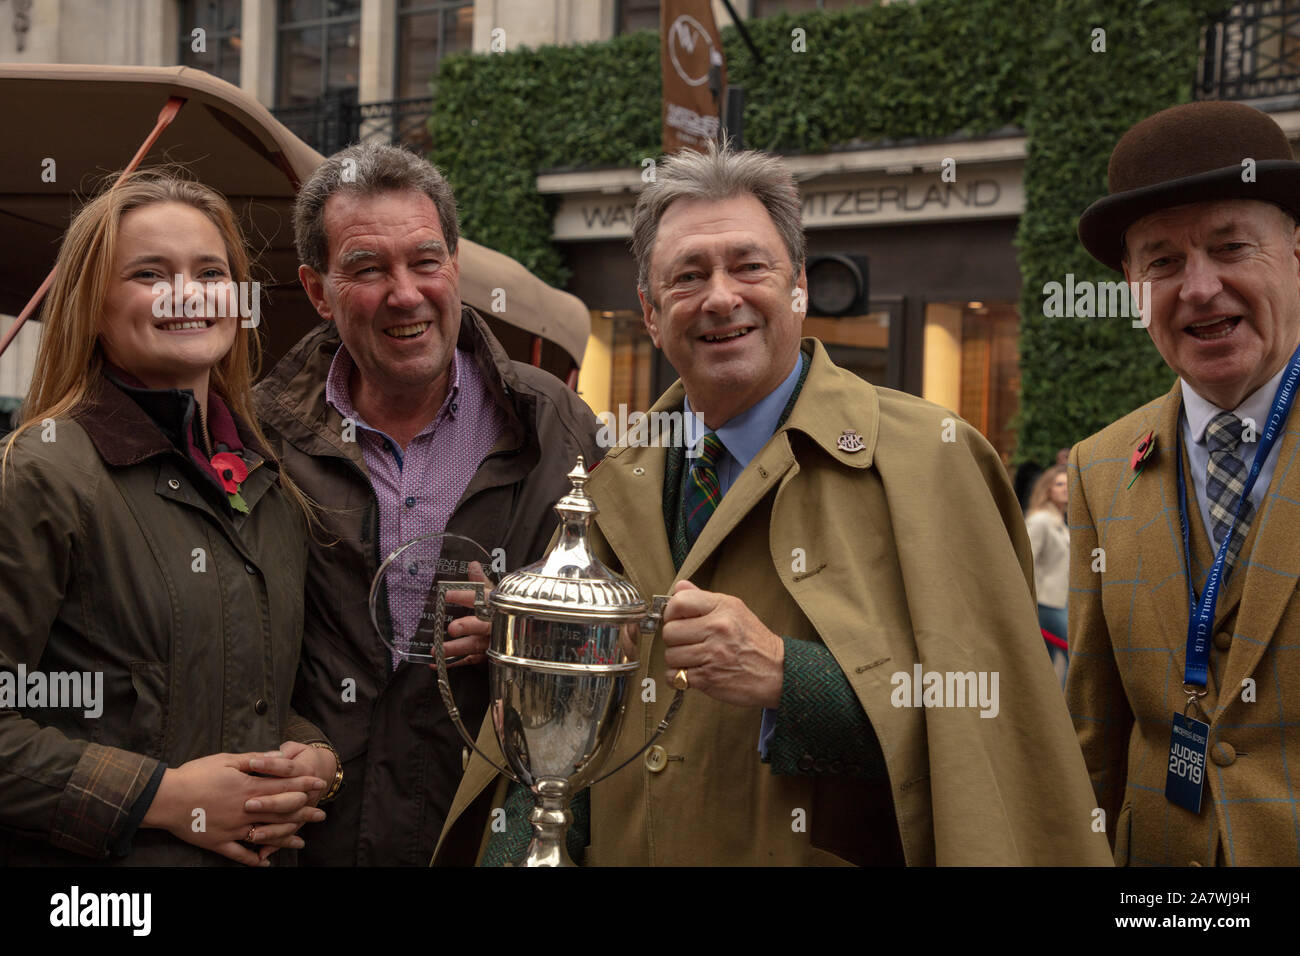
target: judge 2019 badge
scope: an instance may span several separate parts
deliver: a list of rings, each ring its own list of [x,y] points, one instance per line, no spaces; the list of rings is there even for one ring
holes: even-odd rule
[[[1165,795],[1167,800],[1188,810],[1194,814],[1199,814],[1206,768],[1206,757],[1208,745],[1209,725],[1185,714],[1174,713],[1173,717]]]

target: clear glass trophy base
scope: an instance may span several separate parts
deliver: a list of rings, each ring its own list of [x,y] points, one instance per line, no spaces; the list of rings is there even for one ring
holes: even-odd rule
[[[436,643],[449,639],[446,634],[437,634],[436,595],[438,584],[482,580],[491,588],[497,580],[504,558],[497,562],[482,546],[468,537],[449,533],[436,533],[418,537],[401,545],[384,560],[373,579],[369,599],[370,616],[377,635],[397,663],[436,664]],[[453,593],[445,607],[446,623],[472,614],[473,594],[461,592],[468,600],[462,605]],[[464,658],[460,655],[446,658],[448,665]]]

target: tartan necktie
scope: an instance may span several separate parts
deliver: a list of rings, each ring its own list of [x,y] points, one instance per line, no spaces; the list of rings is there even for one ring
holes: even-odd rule
[[[1247,466],[1237,452],[1242,441],[1243,422],[1232,413],[1222,412],[1213,418],[1207,428],[1206,436],[1209,453],[1206,488],[1212,527],[1211,532],[1215,547],[1219,546],[1231,525],[1234,510],[1244,488],[1248,472]],[[1253,513],[1253,503],[1247,499],[1242,508],[1242,513],[1228,550],[1226,565],[1233,565],[1244,541]]]
[[[725,449],[715,432],[709,432],[700,440],[699,455],[692,464],[686,486],[686,493],[682,505],[689,545],[693,545],[720,502],[722,495],[720,481],[716,467]]]

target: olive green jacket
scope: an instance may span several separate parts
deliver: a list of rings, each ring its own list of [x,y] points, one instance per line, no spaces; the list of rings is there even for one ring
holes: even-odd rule
[[[292,714],[290,701],[301,640],[307,540],[303,516],[278,488],[278,471],[241,428],[251,472],[240,490],[251,512],[243,516],[223,507],[219,491],[173,445],[130,397],[101,377],[93,382],[89,401],[71,417],[25,431],[13,448],[0,502],[0,672],[102,674],[101,714],[86,716],[87,707],[0,707],[0,864],[224,865],[231,862],[156,829],[139,829],[126,856],[110,856],[159,761],[171,767],[214,753],[264,751],[288,740],[324,740],[314,726]],[[290,863],[294,853],[281,850],[271,860]]]

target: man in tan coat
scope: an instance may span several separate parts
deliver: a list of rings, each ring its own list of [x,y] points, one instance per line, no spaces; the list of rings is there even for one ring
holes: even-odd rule
[[[1300,471],[1292,467],[1297,449],[1296,416],[1279,413],[1274,396],[1286,391],[1290,360],[1300,341],[1300,171],[1285,135],[1270,117],[1240,103],[1195,103],[1157,113],[1125,134],[1110,157],[1110,195],[1091,206],[1079,222],[1080,239],[1093,257],[1143,284],[1143,320],[1160,354],[1179,377],[1170,391],[1076,446],[1070,458],[1071,567],[1069,704],[1118,864],[1150,865],[1295,865],[1300,862],[1296,727],[1300,719],[1300,601],[1294,592],[1300,565]],[[1232,521],[1259,449],[1260,470],[1234,530]],[[1202,728],[1191,736],[1174,730],[1175,719]],[[1201,603],[1208,589],[1218,600],[1214,609]],[[1203,677],[1194,671],[1198,655],[1206,661]],[[1210,571],[1222,547],[1222,570]]]
[[[1035,622],[1029,546],[1015,498],[994,452],[978,433],[937,406],[869,384],[834,365],[818,341],[799,338],[806,284],[798,193],[784,165],[760,153],[682,153],[665,163],[639,200],[633,231],[646,328],[682,376],[653,409],[699,414],[708,433],[689,436],[688,447],[619,447],[591,475],[597,555],[647,594],[671,593],[661,634],[642,640],[641,665],[611,768],[637,752],[664,714],[672,687],[689,689],[675,721],[645,756],[575,799],[570,853],[593,865],[1109,864],[1082,761]],[[517,785],[512,791],[476,756],[454,801],[434,863],[504,863],[518,858],[527,844],[529,793]],[[488,725],[479,744],[499,757]]]

